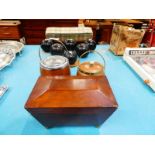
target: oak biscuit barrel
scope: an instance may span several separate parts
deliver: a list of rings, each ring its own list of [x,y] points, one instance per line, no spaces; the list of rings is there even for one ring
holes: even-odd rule
[[[92,61],[90,62],[85,62],[79,65],[77,75],[88,76],[89,75],[93,75],[91,76],[95,75],[94,76],[98,75],[99,76],[104,75],[104,66],[101,64],[97,62]]]
[[[63,75],[61,76],[66,75],[70,75],[70,72],[69,63],[68,59],[62,56],[54,55],[56,56],[50,56],[40,62],[40,67],[41,75],[44,76],[52,76]]]

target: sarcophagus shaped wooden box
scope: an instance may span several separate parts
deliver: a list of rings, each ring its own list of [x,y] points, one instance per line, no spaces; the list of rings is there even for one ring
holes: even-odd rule
[[[128,26],[120,25],[115,24],[113,27],[109,50],[110,50],[116,55],[123,55],[125,51],[125,48],[128,47],[139,47],[139,45],[141,42],[143,38],[145,31],[145,30],[140,29],[136,29]]]
[[[99,125],[103,123],[116,109],[118,105],[113,94],[108,82],[107,78],[104,76],[53,76],[55,77],[49,76],[45,76],[39,78],[25,106],[26,109],[42,124],[46,127],[49,128],[53,126],[76,125]]]

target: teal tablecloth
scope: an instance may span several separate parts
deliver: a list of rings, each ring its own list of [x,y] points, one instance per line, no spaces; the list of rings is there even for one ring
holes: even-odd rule
[[[5,84],[9,85],[9,90],[0,100],[0,134],[66,134],[155,134],[155,93],[147,86],[143,82],[131,68],[123,61],[122,57],[115,56],[110,52],[108,50],[109,45],[101,45],[96,48],[103,54],[106,61],[106,75],[108,79],[114,94],[119,105],[119,107],[99,128],[91,126],[85,127],[73,127],[69,126],[61,127],[54,127],[50,129],[47,129],[43,126],[30,115],[24,108],[24,106],[36,82],[36,81],[40,74],[39,67],[39,61],[38,52],[39,46],[28,46],[28,45],[24,47],[23,52],[21,56],[18,55],[15,60],[11,65],[0,71],[0,85]],[[99,60],[97,56],[89,55],[88,59],[94,58]],[[76,73],[76,68],[72,69],[72,74],[75,75]]]

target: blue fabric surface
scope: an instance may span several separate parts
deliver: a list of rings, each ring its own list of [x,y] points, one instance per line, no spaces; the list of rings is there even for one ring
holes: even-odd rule
[[[50,129],[47,129],[43,126],[23,108],[40,74],[38,51],[40,46],[32,46],[28,45],[24,47],[23,52],[21,56],[18,55],[15,60],[11,65],[0,71],[0,84],[6,84],[10,87],[8,91],[0,100],[0,134],[12,134],[17,135],[24,134],[35,134],[39,135],[46,134],[84,134],[89,135],[96,134],[155,134],[155,93],[147,86],[143,82],[133,70],[123,61],[122,57],[115,56],[110,52],[108,51],[109,45],[99,45],[97,48],[103,55],[106,61],[106,70],[105,72],[111,87],[118,103],[120,107],[99,127],[72,127],[68,126],[62,127],[54,127]],[[88,58],[83,60],[92,59],[102,60],[98,57],[90,54]],[[76,75],[76,68],[72,68],[72,75]]]

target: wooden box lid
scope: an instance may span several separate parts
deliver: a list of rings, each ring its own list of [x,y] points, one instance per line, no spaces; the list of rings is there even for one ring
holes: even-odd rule
[[[61,109],[67,108],[65,109],[72,108],[96,108],[113,107],[117,108],[118,105],[113,94],[108,82],[107,78],[104,76],[54,76],[56,77],[49,76],[45,76],[43,77],[39,77],[39,78],[25,106],[26,109],[39,109],[37,108],[46,109],[54,109],[63,108]]]

